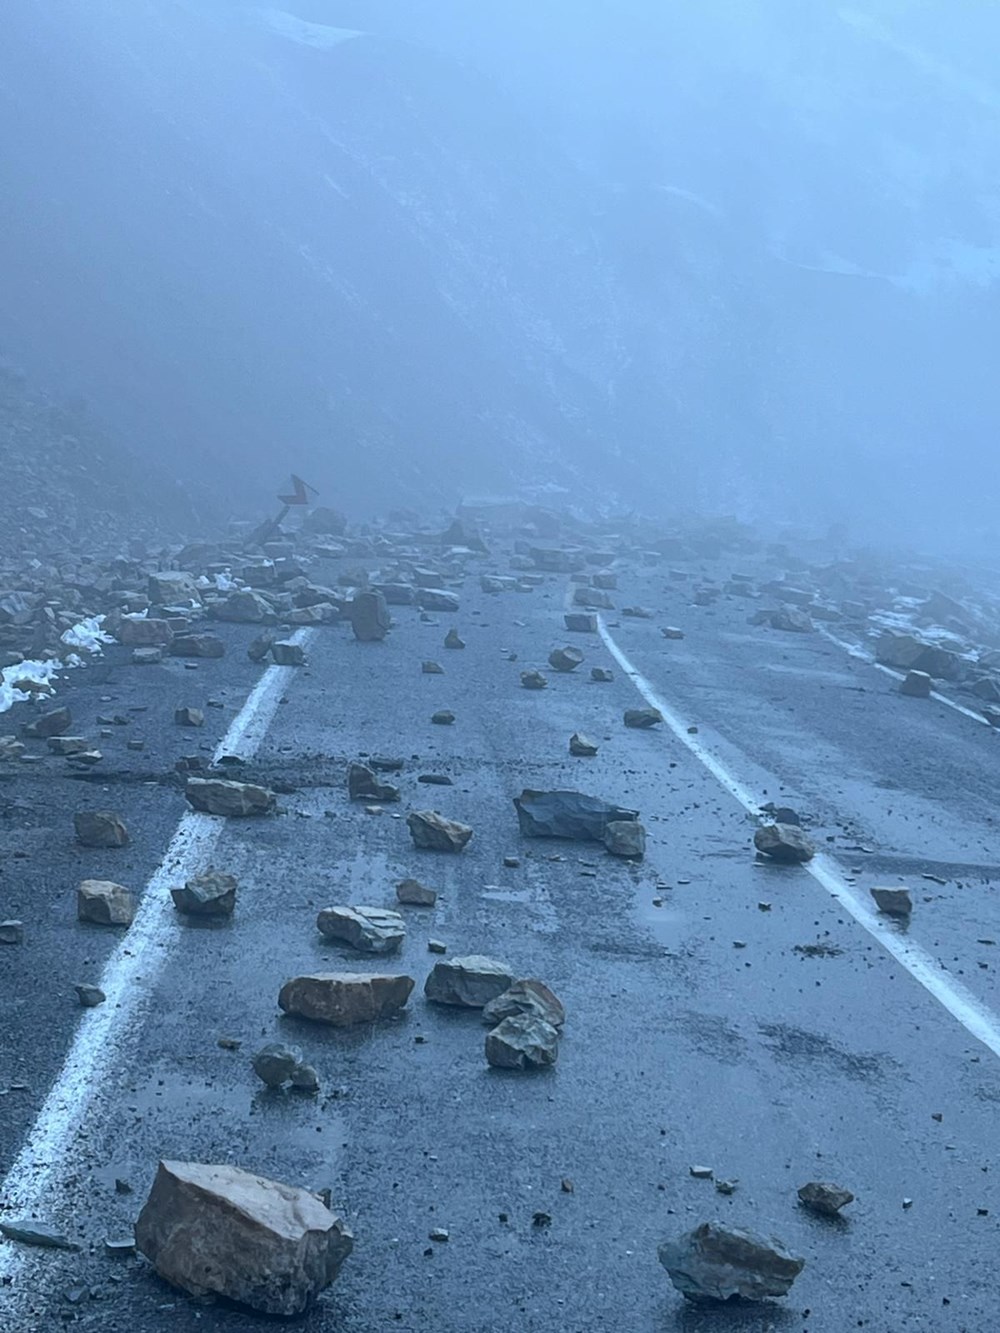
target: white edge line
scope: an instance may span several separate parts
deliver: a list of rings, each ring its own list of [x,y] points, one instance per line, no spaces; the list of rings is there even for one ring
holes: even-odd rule
[[[880,918],[846,880],[832,859],[824,855],[818,855],[802,867],[926,990],[975,1038],[1000,1058],[1000,1019],[960,983],[947,975],[939,962],[918,945],[903,936],[899,927]],[[598,632],[607,649],[649,705],[659,710],[673,734],[747,811],[755,816],[760,814],[760,804],[748,787],[731,775],[718,758],[687,730],[687,726],[631,662],[608,631],[602,617],[598,617]]]
[[[0,1185],[0,1199],[9,1215],[36,1212],[43,1205],[55,1169],[64,1164],[64,1150],[107,1077],[119,1067],[119,1053],[152,997],[153,989],[170,956],[170,945],[179,939],[171,908],[170,887],[204,868],[226,825],[226,819],[188,811],[182,817],[160,863],[145,887],[135,918],[104,967],[99,985],[107,997],[99,1007],[83,1011],[72,1045],[25,1142]],[[215,762],[225,753],[247,758],[257,751],[296,667],[271,666],[264,671],[214,753]],[[291,640],[304,645],[316,631],[303,628]],[[15,1264],[28,1262],[27,1251],[14,1247]]]

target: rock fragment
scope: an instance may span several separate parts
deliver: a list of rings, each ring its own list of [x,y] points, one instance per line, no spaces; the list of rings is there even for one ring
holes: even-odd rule
[[[348,791],[350,800],[364,800],[390,803],[399,801],[400,797],[399,787],[379,782],[373,770],[366,765],[359,763],[351,763],[348,770]]]
[[[600,799],[573,790],[540,791],[525,789],[514,801],[521,833],[529,837],[543,837],[603,841],[607,826],[612,822],[638,820],[638,812],[623,809]]]
[[[492,1026],[512,1017],[530,1015],[541,1018],[558,1030],[565,1023],[565,1009],[558,997],[541,981],[534,979],[516,980],[509,988],[485,1005],[483,1012],[483,1020]]]
[[[129,840],[127,829],[120,816],[110,811],[79,811],[74,816],[74,826],[77,841],[83,845],[94,848],[116,848],[125,846]]]
[[[875,887],[870,890],[871,895],[879,911],[883,914],[899,919],[908,919],[912,913],[913,907],[912,899],[908,889],[901,887]]]
[[[226,817],[245,817],[266,815],[274,809],[276,802],[274,793],[258,785],[223,779],[188,778],[185,788],[185,795],[190,805],[199,812]]]
[[[899,685],[899,693],[907,697],[924,698],[929,698],[931,694],[933,681],[931,676],[927,672],[914,670],[910,670]]]
[[[139,647],[133,649],[131,659],[134,665],[157,665],[163,662],[163,650],[158,647]]]
[[[456,629],[453,626],[447,633],[444,642],[445,649],[464,649],[466,645]]]
[[[77,889],[77,914],[80,921],[103,925],[128,926],[133,920],[135,913],[135,901],[130,889],[110,881],[84,880]]]
[[[463,850],[473,836],[472,828],[459,822],[450,820],[435,811],[424,810],[411,813],[406,820],[413,841],[416,847],[423,849],[457,853]]]
[[[444,674],[444,670],[438,662],[431,660],[425,660],[422,664],[422,674]]]
[[[485,1036],[485,1053],[488,1064],[493,1067],[518,1070],[547,1067],[555,1063],[558,1055],[559,1035],[557,1029],[535,1014],[520,1014],[505,1019]]]
[[[591,672],[591,680],[598,683],[610,683],[613,679],[613,673],[610,669],[598,667],[592,667]]]
[[[347,608],[355,638],[362,642],[372,642],[384,640],[392,624],[385,598],[381,593],[373,591],[357,592]]]
[[[606,825],[603,836],[604,845],[607,851],[613,855],[628,859],[640,859],[645,855],[646,835],[644,826],[637,820],[611,821]]]
[[[258,663],[263,661],[269,653],[274,640],[274,634],[266,631],[255,637],[247,647],[247,656],[251,662]]]
[[[685,637],[685,632],[680,628],[673,626],[661,627],[661,634],[665,639],[673,641],[683,640]]]
[[[431,718],[431,722],[436,725],[452,725],[456,719],[455,714],[450,710],[445,709],[436,711]]]
[[[22,944],[24,937],[24,931],[23,922],[12,919],[0,921],[0,944],[13,945]]]
[[[584,612],[569,612],[564,615],[565,627],[567,631],[581,633],[597,633],[597,616]]]
[[[182,887],[172,887],[170,891],[176,909],[184,915],[204,917],[223,917],[232,915],[235,907],[238,884],[235,876],[211,869],[203,874],[189,878]]]
[[[581,733],[577,732],[570,737],[569,746],[569,753],[576,757],[595,757],[600,749],[596,743]]]
[[[396,897],[399,902],[407,905],[431,907],[435,905],[438,896],[437,890],[425,886],[415,879],[409,878],[396,883]]]
[[[437,962],[425,982],[424,992],[428,1001],[438,1004],[474,1008],[482,1008],[510,988],[515,979],[513,972],[507,964],[481,955],[470,955]]]
[[[225,656],[226,649],[224,641],[216,635],[208,634],[175,636],[170,645],[170,655],[187,658],[218,659]]]
[[[522,687],[531,690],[541,690],[547,687],[548,682],[545,676],[539,670],[527,670],[522,672],[520,677]]]
[[[274,664],[280,666],[297,667],[304,666],[306,662],[304,648],[300,644],[287,640],[276,640],[271,643],[270,651]]]
[[[404,941],[406,934],[405,924],[398,912],[377,907],[361,906],[336,906],[320,910],[317,919],[317,928],[325,937],[348,944],[360,952],[382,955],[396,952]]]
[[[106,995],[98,986],[90,984],[75,984],[73,988],[76,994],[81,1007],[88,1008],[97,1007],[106,1001]]]
[[[23,731],[26,736],[45,739],[67,733],[72,725],[72,715],[69,707],[62,707],[45,713],[38,718],[24,725]]]
[[[649,708],[629,709],[625,711],[623,719],[625,727],[635,729],[648,729],[661,724],[664,720],[662,714],[657,708]]]
[[[800,1202],[812,1211],[828,1217],[836,1217],[845,1206],[853,1202],[855,1195],[850,1191],[830,1183],[813,1181],[801,1186],[797,1192]]]
[[[556,647],[549,655],[548,660],[553,669],[560,672],[567,673],[574,671],[584,661],[584,655],[581,650],[571,647]]]
[[[69,1251],[78,1251],[80,1246],[46,1223],[28,1219],[22,1220],[0,1220],[0,1234],[8,1239],[32,1246]]]
[[[151,1191],[136,1223],[136,1245],[163,1279],[196,1297],[211,1293],[266,1314],[290,1317],[305,1313],[337,1276],[353,1245],[353,1237],[341,1218],[327,1208],[317,1195],[230,1166],[161,1161]]]
[[[337,1027],[344,1027],[371,1022],[390,1016],[404,1007],[415,984],[414,979],[404,975],[353,973],[317,973],[302,975],[291,979],[282,986],[277,1003],[284,1012]]]
[[[806,1262],[794,1256],[778,1241],[741,1228],[730,1227],[718,1222],[706,1222],[677,1239],[665,1242],[658,1247],[659,1262],[666,1269],[675,1288],[691,1301],[726,1301],[734,1297],[751,1300],[785,1296]]]
[[[303,1062],[302,1052],[297,1048],[278,1043],[269,1043],[256,1052],[252,1058],[252,1068],[259,1078],[270,1088],[279,1088],[291,1080],[293,1073]]]
[[[175,709],[174,720],[176,725],[187,727],[201,727],[205,720],[203,710],[186,706]]]
[[[773,823],[765,826],[757,830],[754,835],[754,845],[758,852],[774,861],[789,864],[808,862],[815,854],[815,848],[801,828],[792,824]]]

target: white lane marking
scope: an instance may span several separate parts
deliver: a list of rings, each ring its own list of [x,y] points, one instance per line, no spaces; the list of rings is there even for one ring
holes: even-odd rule
[[[169,888],[204,869],[227,821],[191,811],[183,815],[160,864],[146,886],[134,921],[105,966],[99,983],[107,998],[100,1007],[84,1011],[68,1055],[25,1142],[0,1187],[0,1199],[9,1215],[38,1215],[47,1208],[56,1170],[70,1164],[72,1139],[83,1123],[94,1098],[121,1074],[121,1052],[150,1003],[156,983],[179,936],[174,921]],[[272,666],[266,669],[215,751],[214,761],[226,754],[248,759],[258,749],[295,668]],[[27,1251],[14,1246],[4,1268],[8,1280],[13,1268],[29,1263]],[[304,645],[316,631],[300,630],[292,638]]]
[[[838,638],[823,626],[816,626],[820,635],[849,654],[853,658],[862,661],[898,681],[904,680],[906,674],[877,661],[872,654],[860,647]],[[988,720],[981,714],[936,691],[931,691],[931,697],[959,713],[982,725],[991,726]]]
[[[847,881],[834,861],[826,855],[818,855],[803,867],[869,934],[975,1038],[1000,1058],[1000,1018],[962,985],[946,973],[942,964],[917,944],[900,934],[896,926],[880,917]],[[660,711],[666,724],[677,738],[736,800],[752,815],[760,814],[760,802],[747,787],[731,774],[695,735],[688,734],[687,726],[632,663],[611,635],[599,616],[598,629],[605,646],[647,703]]]

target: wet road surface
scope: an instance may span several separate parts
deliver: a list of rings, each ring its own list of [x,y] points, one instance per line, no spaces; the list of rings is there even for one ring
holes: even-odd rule
[[[467,585],[460,614],[427,626],[407,607],[385,644],[357,644],[343,628],[317,631],[305,669],[285,671],[272,724],[240,774],[285,788],[279,817],[222,825],[210,859],[241,880],[235,918],[208,929],[168,915],[142,960],[142,987],[111,1021],[113,1060],[99,1062],[84,1114],[38,1161],[22,1150],[75,1036],[102,1011],[80,1015],[71,984],[98,978],[119,937],[75,922],[72,891],[83,876],[111,877],[138,889],[152,877],[185,808],[180,784],[166,776],[179,756],[216,747],[261,674],[242,654],[251,633],[231,626],[223,661],[136,669],[114,648],[101,665],[76,673],[63,695],[89,735],[98,714],[119,711],[148,743],[140,754],[111,737],[99,777],[82,784],[52,759],[4,777],[2,914],[26,920],[26,944],[0,952],[5,1018],[0,1084],[0,1204],[24,1203],[84,1246],[74,1255],[0,1244],[4,1329],[245,1330],[268,1326],[250,1313],[192,1301],[159,1282],[141,1260],[106,1258],[103,1241],[129,1232],[161,1156],[228,1162],[331,1193],[356,1233],[356,1252],[305,1327],[362,1333],[536,1330],[779,1330],[980,1333],[992,1320],[998,1197],[994,1146],[1000,1071],[995,1057],[806,871],[758,864],[752,854],[753,819],[671,730],[626,731],[621,713],[643,701],[600,637],[576,636],[587,661],[537,694],[520,689],[518,676],[562,642],[566,579],[553,576],[534,593],[488,596]],[[615,601],[656,607],[655,620],[605,618],[611,640],[732,777],[759,797],[798,808],[848,886],[908,883],[917,903],[908,936],[991,1015],[996,1013],[998,736],[940,704],[899,697],[891,681],[822,638],[749,628],[741,598],[699,609],[657,570],[623,571]],[[400,1021],[344,1034],[280,1017],[276,992],[290,975],[322,968],[370,969],[316,933],[316,910],[337,903],[393,904],[394,881],[413,874],[442,891],[436,909],[403,908],[409,934],[399,958],[375,966],[418,978]],[[558,1066],[535,1076],[501,1074],[485,1066],[480,1016],[427,1007],[421,995],[433,935],[455,954],[485,952],[551,984],[569,1011]],[[655,1260],[657,1242],[710,1217],[775,1234],[808,1262],[786,1302],[713,1312],[686,1305]],[[650,836],[645,862],[633,867],[590,845],[522,840],[511,800],[524,787],[575,787],[640,810]],[[374,816],[346,799],[345,764],[367,753],[404,757],[403,802]],[[319,1097],[267,1092],[249,1067],[254,1048],[274,1039],[298,1043],[321,1076]],[[460,857],[414,851],[405,828],[406,811],[431,806],[477,830]],[[70,814],[85,803],[119,809],[134,833],[128,849],[100,853],[73,845]],[[811,1178],[841,1182],[858,1195],[839,1223],[816,1218],[797,1206],[795,1189]],[[173,708],[213,698],[203,730],[174,728]],[[601,743],[596,759],[569,758],[568,736],[579,729]],[[695,1163],[738,1185],[730,1197],[689,1173]],[[453,618],[468,645],[459,653],[440,647]],[[611,684],[590,682],[590,665],[612,666]],[[457,714],[452,728],[429,723],[439,707]],[[662,640],[663,623],[683,625],[683,642]],[[447,774],[453,786],[421,785],[423,773]],[[423,658],[439,659],[445,675],[421,675]]]

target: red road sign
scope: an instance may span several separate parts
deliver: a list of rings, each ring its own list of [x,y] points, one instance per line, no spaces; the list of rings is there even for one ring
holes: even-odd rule
[[[319,493],[293,473],[290,480],[295,493],[289,494],[281,494],[277,497],[281,503],[288,506],[298,506],[310,504],[309,494],[314,495]]]

